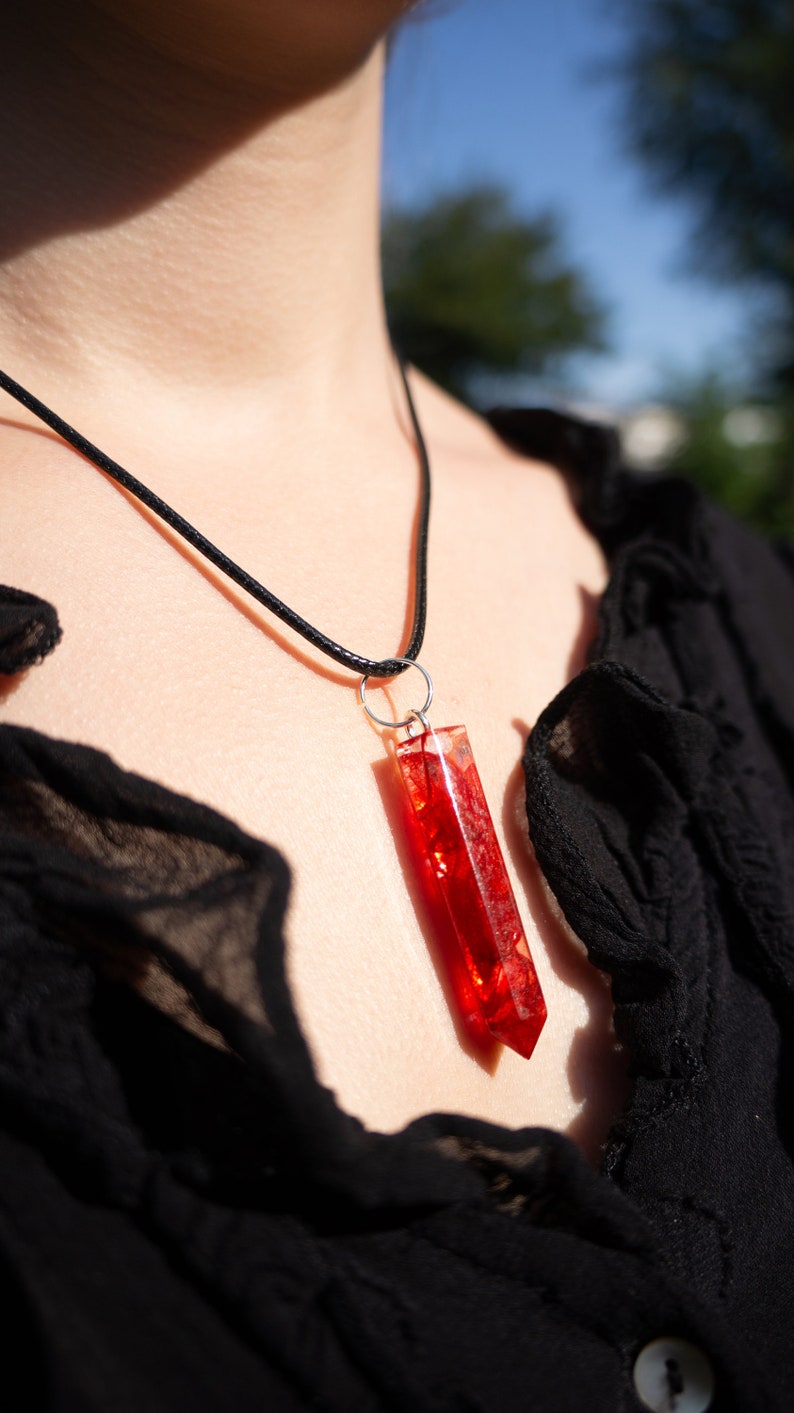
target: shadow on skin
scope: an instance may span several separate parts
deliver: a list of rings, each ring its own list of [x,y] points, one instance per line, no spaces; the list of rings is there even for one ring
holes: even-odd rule
[[[223,154],[241,145],[265,121],[275,121],[302,100],[240,83],[222,85],[223,103],[213,107],[207,100],[212,88],[198,98],[187,83],[177,99],[188,105],[177,135],[165,140],[159,109],[170,112],[169,96],[181,69],[91,4],[71,4],[67,14],[52,0],[39,0],[35,7],[12,5],[7,20],[14,39],[0,49],[0,89],[8,98],[8,110],[14,114],[13,141],[0,145],[0,183],[16,194],[0,217],[0,262],[66,233],[111,226],[147,208],[191,180]],[[85,16],[104,27],[106,75],[101,83],[84,59],[81,40]],[[52,43],[53,32],[76,54],[75,78],[65,75],[61,56]],[[68,94],[67,81],[71,81],[76,94],[66,106],[71,119],[65,124],[57,100]],[[114,82],[128,103],[108,103],[106,89],[112,91]],[[102,119],[98,123],[94,89],[103,98]],[[318,94],[333,85],[317,83]]]
[[[0,704],[4,704],[19,688],[23,683],[27,676],[29,669],[26,669],[20,672],[12,674],[8,674],[0,673]]]
[[[581,613],[579,627],[569,655],[567,666],[567,680],[570,681],[591,662],[598,658],[602,634],[601,629],[601,609],[602,595],[596,594],[579,584],[578,589]]]

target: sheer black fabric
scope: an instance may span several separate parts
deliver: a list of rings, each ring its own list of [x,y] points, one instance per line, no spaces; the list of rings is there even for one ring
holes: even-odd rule
[[[40,661],[57,645],[61,635],[56,612],[53,607],[32,595],[11,587],[0,585],[0,675],[15,674]]]
[[[659,1335],[682,1336],[705,1351],[717,1378],[713,1408],[724,1413],[782,1413],[794,1406],[792,1255],[794,1220],[790,1086],[794,985],[794,576],[791,550],[751,535],[679,479],[625,475],[611,433],[555,414],[500,411],[491,419],[504,438],[561,467],[610,559],[611,575],[588,665],[547,707],[532,732],[525,753],[530,831],[541,866],[571,925],[612,980],[617,1032],[631,1058],[632,1095],[595,1174],[568,1138],[543,1129],[509,1130],[456,1115],[429,1115],[395,1136],[366,1132],[318,1083],[286,989],[282,927],[289,877],[284,859],[213,811],[120,769],[104,754],[10,725],[0,727],[0,1281],[7,1300],[4,1407],[92,1413],[400,1410],[416,1413],[637,1412],[631,1369],[640,1349]],[[55,610],[19,589],[0,589],[0,672],[13,673],[37,663],[59,640]]]

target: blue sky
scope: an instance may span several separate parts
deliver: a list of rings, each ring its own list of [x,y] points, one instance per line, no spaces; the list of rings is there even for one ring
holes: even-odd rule
[[[520,210],[552,206],[562,215],[568,253],[588,271],[597,289],[612,307],[611,354],[583,363],[574,373],[577,394],[582,398],[617,406],[654,396],[663,388],[666,377],[716,363],[741,366],[742,328],[748,308],[746,296],[681,273],[692,216],[684,203],[655,195],[644,172],[622,150],[617,90],[612,80],[596,77],[595,69],[617,49],[621,36],[605,0],[441,0],[424,20],[406,25],[395,46],[387,86],[384,191],[386,202],[413,202],[473,179],[495,179],[509,186]]]

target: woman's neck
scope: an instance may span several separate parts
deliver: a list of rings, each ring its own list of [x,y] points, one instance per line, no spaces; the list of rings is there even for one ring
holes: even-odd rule
[[[112,403],[132,388],[156,416],[157,402],[224,392],[234,402],[255,396],[263,417],[299,397],[303,417],[320,423],[329,408],[369,402],[384,411],[392,394],[378,255],[379,118],[383,54],[378,46],[341,73],[298,96],[287,67],[270,76],[260,63],[256,83],[249,75],[207,70],[134,33],[88,1],[64,8],[33,5],[34,19],[14,22],[0,58],[0,105],[8,113],[0,132],[0,335],[4,365],[17,376],[34,375],[43,398],[57,385],[61,404]]]

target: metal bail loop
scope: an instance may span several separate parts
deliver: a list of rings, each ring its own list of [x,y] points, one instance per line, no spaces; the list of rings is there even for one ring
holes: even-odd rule
[[[406,729],[408,737],[412,739],[417,735],[417,728],[416,724],[417,720],[425,731],[431,730],[430,724],[424,710],[417,710],[413,712],[412,718],[406,723]]]
[[[398,657],[393,660],[411,667],[415,667],[424,677],[427,689],[426,698],[422,707],[417,709],[412,709],[404,719],[395,721],[382,718],[372,711],[366,700],[366,693],[367,685],[370,679],[368,675],[363,677],[359,685],[359,698],[362,706],[369,717],[378,724],[390,729],[407,728],[412,735],[411,727],[415,730],[415,723],[418,719],[425,729],[430,729],[426,714],[432,702],[434,693],[433,683],[427,670],[418,662],[410,658],[402,658]]]

